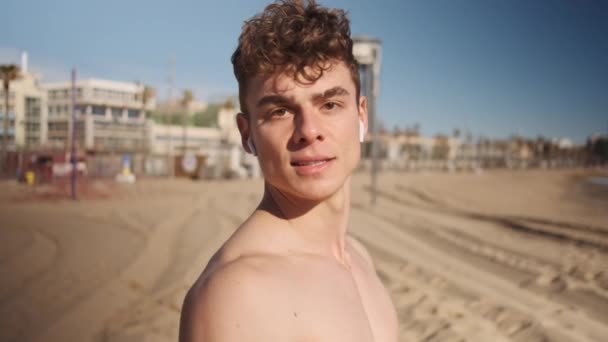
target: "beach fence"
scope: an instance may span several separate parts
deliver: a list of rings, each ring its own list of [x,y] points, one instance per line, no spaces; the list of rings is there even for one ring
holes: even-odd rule
[[[116,153],[114,154],[88,154],[86,157],[87,173],[90,177],[97,178],[111,178],[122,172],[126,161],[132,173],[139,175],[144,174],[144,155],[140,153]]]
[[[3,173],[3,178],[7,178],[16,179],[25,183],[26,173],[34,183],[49,183],[52,181],[53,173],[52,167],[53,163],[53,158],[57,156],[50,152],[30,151],[11,151],[7,153],[6,163],[6,167]]]

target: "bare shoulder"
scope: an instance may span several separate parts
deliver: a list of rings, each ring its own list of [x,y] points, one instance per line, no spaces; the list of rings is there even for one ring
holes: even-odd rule
[[[259,313],[269,310],[267,298],[258,291],[263,287],[265,279],[264,265],[265,261],[263,257],[242,257],[226,262],[217,254],[186,295],[182,309],[180,327],[180,342],[201,341],[255,341],[265,339],[268,328],[268,317]]]
[[[373,269],[375,269],[372,257],[371,256],[364,245],[353,236],[349,234],[348,236],[347,234],[347,241],[349,241],[353,249],[357,251],[360,256],[365,260],[369,267]]]
[[[182,309],[180,327],[180,342],[203,341],[249,341],[274,340],[269,336],[276,336],[276,322],[272,316],[278,303],[272,300],[270,288],[274,285],[273,281],[280,272],[281,260],[264,244],[268,239],[263,239],[258,230],[265,222],[250,218],[239,227],[236,231],[213,256],[202,273],[186,295]]]

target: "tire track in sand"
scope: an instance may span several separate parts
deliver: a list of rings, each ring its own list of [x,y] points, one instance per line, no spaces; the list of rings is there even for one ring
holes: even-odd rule
[[[36,229],[28,229],[21,227],[20,229],[27,230],[30,238],[26,245],[20,248],[11,255],[3,260],[0,266],[0,279],[2,279],[2,284],[0,287],[0,307],[2,307],[9,298],[19,296],[27,284],[32,282],[43,274],[51,269],[57,258],[59,247],[58,242],[51,236]]]
[[[169,341],[175,341],[178,334],[179,318],[182,302],[188,289],[200,273],[213,254],[238,226],[243,221],[242,217],[217,207],[214,199],[208,198],[204,209],[199,210],[195,216],[181,228],[171,248],[173,253],[169,268],[165,270],[151,292],[145,293],[142,289],[142,296],[130,306],[119,312],[107,321],[103,330],[96,339],[101,342],[112,341],[137,341],[142,340]],[[230,203],[235,207],[250,207],[244,202],[250,197],[240,194]],[[232,197],[228,192],[225,196]]]
[[[393,255],[404,262],[411,262],[433,274],[438,275],[459,287],[477,293],[480,297],[502,305],[530,317],[548,331],[571,340],[582,341],[602,341],[604,336],[608,336],[608,327],[581,313],[537,295],[491,272],[480,269],[441,250],[410,234],[396,226],[391,222],[381,218],[365,214],[359,209],[354,209],[353,214],[353,222],[360,223],[354,226],[352,231],[366,243]]]
[[[91,295],[80,301],[46,330],[38,332],[33,341],[76,341],[87,340],[103,329],[102,323],[122,309],[140,298],[142,294],[142,289],[147,290],[150,285],[156,281],[162,271],[169,265],[170,251],[167,242],[172,240],[179,229],[193,214],[195,209],[190,206],[178,208],[164,218],[152,232],[148,233],[144,248],[137,258],[120,273]],[[129,228],[142,233],[146,232],[146,227],[137,226]],[[130,224],[138,224],[135,219],[130,220]],[[124,215],[129,216],[126,212]]]
[[[608,258],[601,237],[607,234],[604,227],[574,224],[541,218],[524,217],[513,215],[496,217],[486,214],[480,214],[464,209],[455,209],[447,203],[451,200],[440,200],[425,191],[406,188],[398,184],[394,187],[402,190],[398,194],[388,191],[381,192],[380,197],[385,197],[402,206],[402,210],[415,208],[428,213],[422,216],[431,218],[430,225],[434,227],[431,234],[482,258],[493,261],[498,265],[505,265],[504,271],[520,270],[529,275],[519,279],[519,283],[538,293],[566,305],[580,308],[606,324],[608,319],[605,308],[608,304]],[[471,227],[480,223],[486,227],[497,226],[510,234],[499,239],[501,246],[495,245],[493,239],[486,239],[491,235],[475,238],[473,233],[479,234]],[[583,242],[578,238],[582,235],[595,242],[591,243]],[[556,236],[555,229],[568,232],[560,237]],[[510,235],[518,238],[513,241],[501,241]],[[409,194],[416,198],[412,201],[412,196],[405,200],[403,196]],[[537,246],[526,250],[522,246]],[[463,230],[458,226],[469,227]],[[519,251],[512,250],[515,246]],[[546,230],[554,233],[547,234]],[[542,255],[546,257],[537,258]]]

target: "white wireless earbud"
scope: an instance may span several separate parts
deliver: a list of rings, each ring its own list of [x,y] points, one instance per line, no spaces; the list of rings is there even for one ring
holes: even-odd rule
[[[257,156],[257,152],[253,143],[251,135],[250,135],[247,140],[247,145],[250,150],[251,154],[255,156]]]
[[[359,123],[359,139],[361,143],[364,142],[365,133],[365,129],[364,124],[362,120],[360,120]]]

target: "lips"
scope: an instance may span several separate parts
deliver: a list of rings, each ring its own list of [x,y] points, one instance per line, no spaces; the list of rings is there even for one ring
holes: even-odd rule
[[[294,166],[311,166],[320,165],[327,162],[332,160],[336,158],[326,157],[315,157],[313,158],[308,158],[298,159],[291,161],[291,165]]]
[[[298,158],[291,161],[291,166],[295,168],[296,172],[300,175],[305,176],[319,174],[330,166],[336,158],[335,157],[315,156],[317,157]]]
[[[297,161],[290,163],[294,166],[309,166],[320,165],[332,159],[322,159],[324,160],[320,160],[302,161]]]

